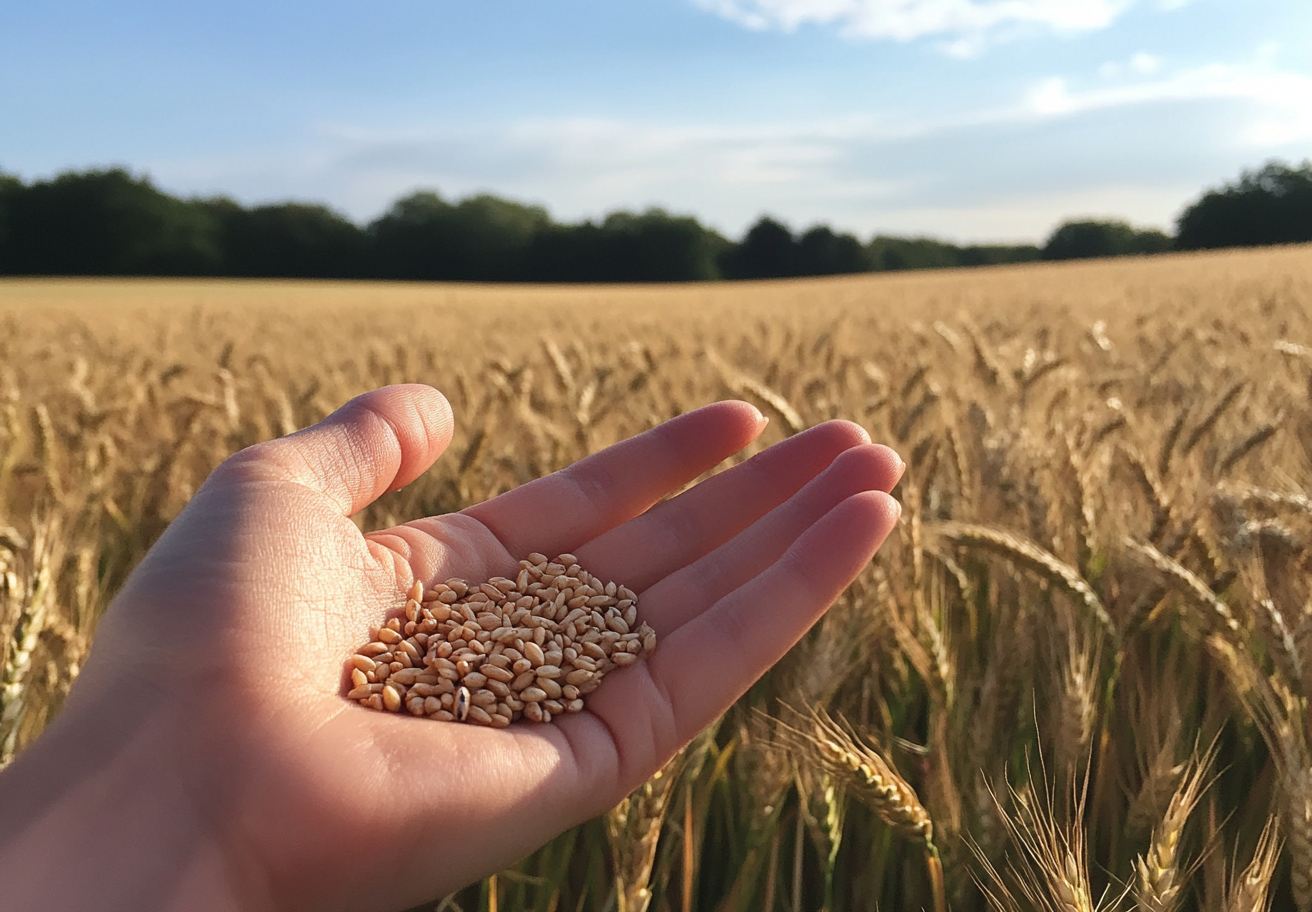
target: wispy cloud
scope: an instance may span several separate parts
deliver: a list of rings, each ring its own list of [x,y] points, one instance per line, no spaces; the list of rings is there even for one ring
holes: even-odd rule
[[[733,236],[766,211],[800,227],[820,221],[858,232],[929,233],[966,240],[1040,238],[1066,215],[1120,215],[1142,224],[1168,226],[1181,206],[1208,181],[1218,181],[1270,154],[1285,155],[1312,136],[1312,76],[1278,70],[1268,61],[1178,69],[1146,53],[1124,60],[1116,71],[1099,75],[1093,64],[1083,76],[1052,77],[997,108],[901,119],[885,114],[759,124],[654,123],[614,119],[554,118],[478,124],[444,122],[406,129],[323,124],[302,150],[269,150],[234,160],[211,158],[153,163],[152,172],[170,188],[227,188],[246,200],[295,197],[329,199],[360,220],[373,218],[387,202],[417,187],[435,187],[450,198],[486,191],[547,205],[557,218],[573,220],[655,205],[694,214]],[[1116,131],[1111,152],[1091,153],[1087,138]]]
[[[966,54],[978,49],[999,30],[1030,27],[1060,32],[1094,31],[1108,27],[1136,0],[693,0],[696,5],[751,29],[790,31],[804,25],[832,26],[848,37],[906,42],[925,37],[944,39],[944,47],[954,54]]]
[[[1277,70],[1264,61],[1241,64],[1215,64],[1158,74],[1162,63],[1151,55],[1137,54],[1125,65],[1102,66],[1099,74],[1111,78],[1126,72],[1136,76],[1157,76],[1087,89],[1072,89],[1068,78],[1055,76],[1038,82],[1029,94],[1024,105],[1037,116],[1068,116],[1097,110],[1173,101],[1232,100],[1247,102],[1251,112],[1245,122],[1236,129],[1240,140],[1257,147],[1276,146],[1312,139],[1312,75]]]

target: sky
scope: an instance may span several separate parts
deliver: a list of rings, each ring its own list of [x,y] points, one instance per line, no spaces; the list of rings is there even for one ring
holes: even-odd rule
[[[765,213],[800,229],[819,222],[866,237],[875,233],[932,236],[959,242],[1038,242],[1069,217],[1113,217],[1165,230],[1197,195],[1273,158],[1297,163],[1312,156],[1312,3],[1307,0],[367,0],[234,0],[204,4],[188,0],[14,0],[0,5],[0,170],[30,181],[71,169],[122,165],[180,196],[224,194],[246,204],[294,199],[326,203],[361,223],[377,217],[398,197],[423,187],[453,199],[484,192],[546,206],[557,220],[573,221],[654,206],[692,215],[734,238]]]

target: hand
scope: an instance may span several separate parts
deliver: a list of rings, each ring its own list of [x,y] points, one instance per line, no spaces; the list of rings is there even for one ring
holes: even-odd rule
[[[797,435],[665,502],[657,502],[757,438],[766,421],[741,401],[712,404],[468,510],[362,535],[348,517],[387,491],[405,486],[427,469],[451,441],[452,415],[444,397],[428,387],[400,385],[360,396],[313,428],[241,451],[216,470],[134,573],[103,619],[91,657],[60,718],[0,779],[0,904],[31,894],[24,908],[393,910],[434,898],[512,863],[567,827],[604,811],[657,769],[786,652],[870,560],[899,515],[889,491],[903,470],[899,458],[849,422],[830,422]],[[638,591],[640,613],[661,637],[652,656],[610,674],[583,711],[546,726],[520,722],[505,731],[374,712],[346,700],[346,659],[401,602],[410,582],[514,575],[520,557],[572,551],[588,570]]]

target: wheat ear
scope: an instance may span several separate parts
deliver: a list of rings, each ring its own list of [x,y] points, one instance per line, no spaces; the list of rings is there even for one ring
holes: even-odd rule
[[[1140,856],[1136,862],[1136,897],[1142,912],[1172,912],[1179,906],[1186,877],[1182,870],[1180,845],[1184,827],[1207,785],[1206,781],[1212,761],[1212,751],[1208,750],[1201,758],[1191,758],[1178,786],[1172,795],[1160,825],[1154,829],[1151,845],[1146,856]]]
[[[788,737],[822,768],[846,785],[848,791],[898,834],[925,847],[927,868],[933,892],[936,912],[946,912],[947,907],[942,866],[933,838],[933,821],[913,788],[879,753],[858,736],[850,726],[835,719],[822,709],[813,709],[809,715],[810,729],[785,728]]]
[[[650,882],[660,834],[673,791],[683,769],[685,752],[681,752],[605,815],[606,828],[614,864],[618,912],[646,912],[652,897]]]
[[[1277,819],[1269,817],[1255,848],[1253,857],[1249,864],[1230,885],[1225,898],[1224,912],[1265,912],[1269,907],[1269,888],[1281,850]]]
[[[941,523],[933,526],[929,531],[954,543],[982,548],[1008,557],[1060,586],[1084,605],[1115,642],[1119,641],[1118,631],[1098,596],[1086,580],[1073,568],[1050,553],[1031,542],[1001,530],[979,525],[962,523]]]

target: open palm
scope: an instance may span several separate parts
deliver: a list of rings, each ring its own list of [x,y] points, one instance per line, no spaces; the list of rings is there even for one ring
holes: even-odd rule
[[[221,880],[212,907],[392,910],[438,896],[518,859],[563,829],[606,810],[718,715],[793,644],[865,565],[897,519],[897,505],[887,494],[899,477],[901,461],[849,422],[829,422],[787,440],[667,501],[662,499],[752,441],[765,425],[757,410],[739,401],[709,405],[471,509],[362,536],[348,517],[385,492],[406,485],[429,467],[451,440],[452,416],[444,398],[428,387],[402,386],[363,395],[312,429],[243,451],[218,469],[144,561],[106,616],[90,660],[58,725],[95,739],[81,762],[137,766],[182,818],[157,873],[161,907],[208,878]],[[581,712],[545,726],[522,722],[502,731],[373,712],[345,700],[347,657],[383,619],[399,610],[410,582],[514,576],[519,558],[534,553],[574,552],[587,570],[639,592],[641,615],[661,637],[655,654],[610,675]]]

